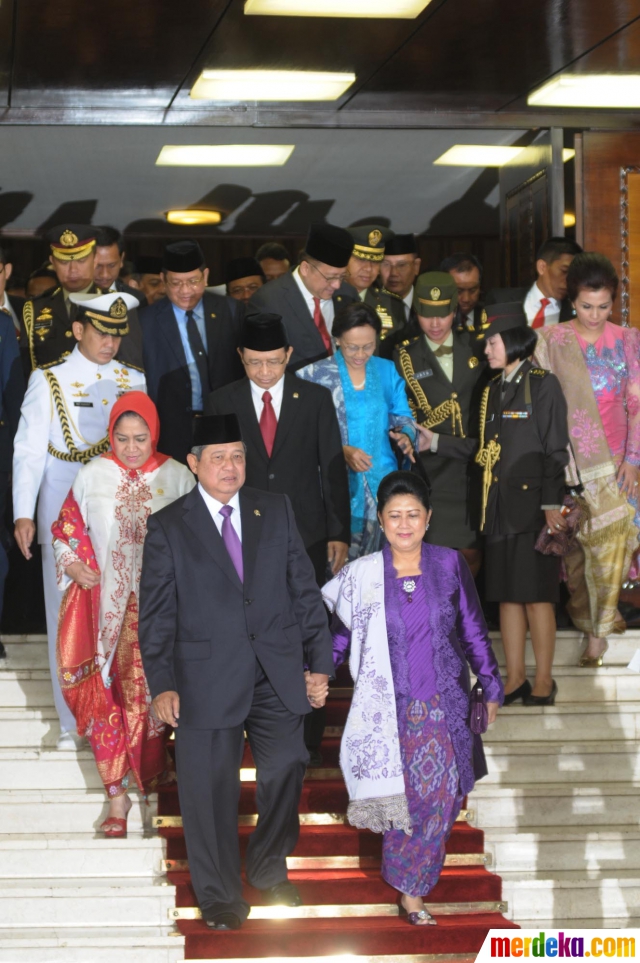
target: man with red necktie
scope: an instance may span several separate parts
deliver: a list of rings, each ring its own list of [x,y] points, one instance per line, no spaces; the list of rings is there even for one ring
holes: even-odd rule
[[[246,448],[247,466],[247,484],[256,489],[286,494],[290,498],[297,526],[308,554],[313,564],[317,582],[321,586],[345,564],[350,542],[350,509],[348,476],[335,409],[328,389],[300,379],[285,371],[292,352],[284,324],[279,315],[262,314],[245,317],[241,331],[240,354],[247,377],[213,392],[205,402],[204,414],[237,414]],[[324,717],[321,710],[305,718],[305,742],[310,752],[312,766],[321,764],[320,745],[324,728]]]
[[[536,329],[569,320],[573,315],[573,309],[567,297],[566,276],[570,264],[576,254],[581,253],[582,249],[575,241],[564,237],[551,237],[544,242],[538,251],[536,262],[537,281],[529,288],[494,289],[488,293],[486,301],[487,305],[502,303],[522,302],[529,325]]]
[[[335,311],[359,298],[356,289],[346,282],[346,269],[352,254],[354,243],[350,233],[344,229],[330,224],[316,223],[310,227],[300,263],[293,272],[284,274],[260,288],[252,297],[248,306],[248,312],[268,312],[280,315],[285,322],[292,351],[288,369],[293,371],[333,354],[331,333]]]

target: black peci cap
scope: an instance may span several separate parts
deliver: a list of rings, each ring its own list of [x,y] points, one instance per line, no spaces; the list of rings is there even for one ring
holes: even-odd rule
[[[236,414],[227,414],[225,415],[208,415],[195,418],[193,425],[193,447],[228,444],[242,441],[240,425]]]
[[[258,351],[270,351],[289,347],[289,341],[285,325],[280,315],[265,313],[256,313],[245,316],[242,326],[240,344],[242,348]]]
[[[204,255],[198,243],[191,239],[169,243],[165,248],[162,260],[162,270],[177,273],[188,273],[202,268],[206,265]]]
[[[256,276],[265,277],[263,270],[258,261],[252,257],[240,257],[231,260],[227,263],[225,273],[225,283],[228,284],[234,281],[242,278]]]
[[[305,253],[320,262],[335,268],[343,268],[347,266],[353,250],[354,242],[348,230],[329,224],[317,223],[310,226],[305,246]]]
[[[163,261],[162,257],[156,256],[139,256],[134,263],[135,269],[135,273],[142,275],[148,274],[153,275],[161,275],[163,268]]]
[[[395,234],[386,241],[385,250],[385,255],[397,255],[412,254],[417,256],[418,252],[416,240],[414,234]]]

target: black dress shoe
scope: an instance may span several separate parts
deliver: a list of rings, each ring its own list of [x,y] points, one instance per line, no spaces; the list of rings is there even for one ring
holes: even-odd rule
[[[552,686],[551,691],[548,696],[542,697],[531,694],[524,699],[524,706],[553,706],[558,692],[558,688],[555,680],[552,680]]]
[[[240,919],[234,912],[223,912],[209,918],[205,918],[206,925],[210,928],[216,930],[235,930],[240,928],[242,924]]]
[[[287,879],[263,891],[267,903],[271,905],[281,905],[295,907],[303,905],[302,899],[296,886]]]
[[[308,763],[308,767],[318,768],[322,767],[323,763],[323,757],[319,750],[315,749],[308,749],[309,754],[310,758]]]
[[[525,682],[515,690],[510,693],[505,695],[503,706],[508,706],[520,699],[522,699],[523,704],[526,704],[526,699],[531,696],[532,688],[529,681],[525,679]]]

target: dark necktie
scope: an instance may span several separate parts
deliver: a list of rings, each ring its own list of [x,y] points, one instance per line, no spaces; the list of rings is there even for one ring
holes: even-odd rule
[[[263,440],[268,456],[271,457],[273,449],[277,427],[277,420],[274,409],[272,405],[272,397],[269,391],[265,391],[262,396],[263,406],[259,424]]]
[[[224,505],[219,513],[223,516],[222,531],[222,537],[226,548],[241,582],[243,582],[243,569],[242,546],[238,535],[231,521],[230,517],[234,509],[229,505]]]
[[[314,307],[313,321],[321,336],[325,347],[329,355],[333,355],[333,347],[329,333],[320,306],[320,299],[317,297],[313,297]]]
[[[209,378],[208,360],[195,318],[193,310],[186,311],[187,325],[187,333],[188,339],[194,358],[201,384],[202,395],[204,400],[211,390]]]
[[[453,352],[453,347],[451,346],[440,345],[435,351],[434,354],[437,357],[441,357],[451,355]]]

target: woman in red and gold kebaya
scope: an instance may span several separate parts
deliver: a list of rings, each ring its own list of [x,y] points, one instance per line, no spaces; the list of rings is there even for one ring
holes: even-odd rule
[[[57,646],[58,672],[64,696],[77,721],[79,734],[88,737],[109,801],[109,814],[100,827],[106,836],[124,836],[131,802],[126,792],[132,787],[148,793],[166,770],[165,727],[150,714],[150,698],[138,645],[138,599],[142,554],[148,516],[190,491],[196,481],[187,467],[156,451],[160,423],[155,406],[145,393],[134,391],[123,395],[112,408],[109,429],[111,451],[82,467],[52,529],[59,584],[65,594],[60,611]]]

